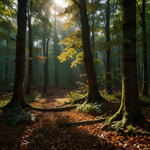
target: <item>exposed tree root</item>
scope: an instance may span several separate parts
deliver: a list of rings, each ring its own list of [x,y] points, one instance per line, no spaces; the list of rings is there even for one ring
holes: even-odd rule
[[[27,108],[27,109],[40,111],[47,112],[54,112],[65,111],[73,109],[75,109],[78,105],[79,104],[67,106],[64,107],[64,105],[58,106],[55,108],[39,108],[29,105],[31,104],[25,103],[26,104],[20,107],[20,108],[24,109]],[[4,111],[11,110],[9,109],[13,110],[13,108],[16,109],[16,107],[10,107],[10,105],[7,105],[1,108],[0,109],[2,109]]]
[[[59,127],[65,126],[78,125],[86,125],[93,124],[100,123],[106,120],[106,118],[99,118],[101,119],[87,120],[83,121],[71,122],[63,123],[59,123]]]
[[[40,108],[32,107],[31,105],[31,109],[34,110],[45,112],[54,112],[67,111],[73,109],[74,109],[79,105],[74,105],[70,106],[63,107],[49,108]]]

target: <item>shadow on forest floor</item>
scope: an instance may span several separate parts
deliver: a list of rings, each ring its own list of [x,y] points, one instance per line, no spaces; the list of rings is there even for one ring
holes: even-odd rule
[[[92,115],[84,113],[78,112],[75,110],[69,110],[71,111],[55,112],[44,112],[32,111],[32,115],[34,113],[36,120],[33,122],[18,123],[15,127],[11,127],[7,122],[0,122],[0,149],[3,150],[10,150],[8,149],[15,150],[79,150],[101,150],[99,149],[107,150],[112,149],[110,150],[129,149],[150,149],[150,138],[146,136],[142,135],[131,136],[122,134],[121,132],[112,131],[108,130],[100,130],[104,123],[98,123],[91,125],[82,125],[66,127],[66,126],[62,127],[58,127],[59,123],[67,122],[71,122],[95,119],[96,117]],[[46,108],[52,108],[64,103],[66,99],[62,97],[71,91],[68,90],[60,89],[61,90],[55,89],[50,89],[49,94],[48,95],[44,94],[41,95],[41,99],[37,102],[31,104],[38,106]],[[150,109],[144,107],[143,109],[146,114],[147,112],[147,119],[150,119]]]

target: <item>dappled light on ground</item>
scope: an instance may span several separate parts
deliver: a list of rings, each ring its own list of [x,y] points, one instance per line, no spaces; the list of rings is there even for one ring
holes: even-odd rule
[[[89,120],[96,118],[100,116],[95,116],[81,112],[78,112],[74,109],[69,111],[55,112],[48,112],[30,111],[35,116],[35,120],[31,122],[27,121],[23,123],[20,123],[15,126],[11,126],[6,122],[0,122],[0,150],[109,150],[107,149],[114,150],[116,149],[119,150],[125,149],[126,150],[134,149],[132,150],[150,149],[150,137],[144,135],[140,135],[136,132],[135,135],[129,135],[124,133],[119,130],[117,131],[113,131],[109,129],[101,130],[101,128],[105,123],[98,123],[91,125],[81,125],[63,126],[59,126],[61,123],[70,122]],[[66,95],[69,90],[65,91],[60,89],[51,90],[50,94],[42,94],[40,99],[34,103],[33,101],[32,104],[33,106],[45,108],[52,108],[64,103],[64,102],[68,100],[62,97]],[[135,127],[138,129],[139,127]]]

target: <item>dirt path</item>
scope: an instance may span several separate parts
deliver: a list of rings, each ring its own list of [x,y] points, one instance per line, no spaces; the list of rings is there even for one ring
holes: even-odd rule
[[[30,112],[35,116],[35,121],[31,122],[27,121],[19,123],[15,126],[10,126],[9,122],[0,122],[0,150],[123,150],[136,149],[134,150],[146,149],[150,149],[150,138],[146,136],[131,136],[125,135],[120,132],[116,132],[108,130],[100,130],[104,123],[98,123],[91,125],[68,126],[60,127],[59,128],[58,123],[79,121],[95,119],[95,117],[89,114],[78,112],[75,110],[68,110],[70,111],[56,112],[44,112],[34,111]],[[42,94],[42,97],[38,101],[31,104],[38,107],[47,108],[53,108],[64,103],[64,102],[68,100],[64,98],[64,94],[65,95],[71,91],[68,89],[49,89],[47,94]]]
[[[65,98],[65,95],[69,93],[69,92],[73,90],[70,89],[58,88],[54,88],[52,89],[48,89],[47,93],[45,94],[46,93],[42,93],[41,97],[38,101],[34,102],[33,102],[30,104],[36,106],[34,107],[47,108],[54,108],[58,106],[62,105],[66,102],[68,102],[68,100],[69,99]]]

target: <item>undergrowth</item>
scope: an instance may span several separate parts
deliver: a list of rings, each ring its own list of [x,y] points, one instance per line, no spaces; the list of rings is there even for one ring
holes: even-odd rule
[[[27,103],[39,101],[41,97],[41,93],[35,92],[29,95],[27,95],[26,94],[25,99]]]
[[[105,90],[100,90],[99,92],[101,93],[102,97],[103,97],[108,100],[115,100],[115,99],[120,101],[122,96],[121,92],[119,91],[113,91],[113,94],[111,95],[107,94]]]
[[[36,119],[35,115],[32,113],[32,111],[27,110],[19,108],[16,108],[11,111],[6,111],[8,112],[4,113],[5,117],[10,124],[12,126],[16,126],[18,123],[27,122],[35,121]]]
[[[4,107],[8,102],[9,104],[10,98],[11,100],[12,93],[8,92],[10,93],[7,92],[5,93],[4,94],[0,96],[0,107]]]
[[[103,110],[103,104],[93,103],[89,103],[87,104],[83,104],[77,107],[76,110],[80,112],[83,112],[91,114],[101,114]]]
[[[81,98],[85,96],[86,95],[80,92],[82,91],[77,91],[73,92],[73,91],[68,94],[64,96],[66,97],[64,98],[68,98],[70,103],[72,103],[76,100]]]

